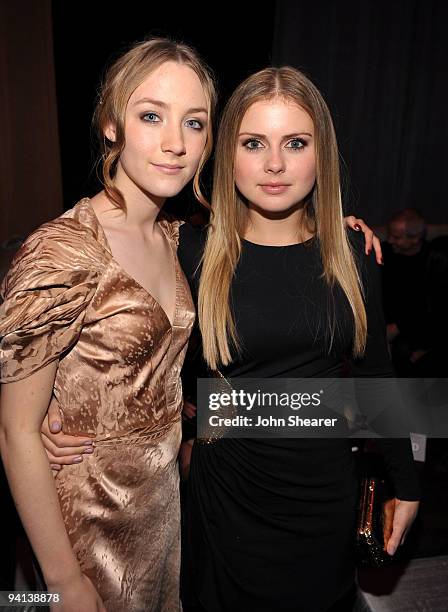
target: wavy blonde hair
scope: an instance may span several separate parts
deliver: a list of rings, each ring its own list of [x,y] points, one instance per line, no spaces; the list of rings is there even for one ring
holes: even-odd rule
[[[323,275],[329,286],[339,284],[348,300],[354,319],[353,354],[361,357],[366,345],[367,325],[361,282],[345,230],[340,191],[339,160],[336,138],[330,112],[319,91],[303,73],[291,67],[278,68],[266,68],[249,77],[235,89],[224,110],[217,137],[212,198],[212,216],[203,258],[199,290],[198,312],[205,359],[211,369],[231,363],[231,346],[238,351],[240,347],[230,304],[230,287],[241,252],[241,238],[246,228],[247,208],[235,185],[234,175],[237,140],[242,119],[251,105],[261,100],[280,98],[294,102],[307,111],[313,121],[315,134],[316,182],[311,194],[304,204],[302,220],[318,238],[323,266]],[[329,351],[334,337],[336,322],[334,316],[329,319],[330,337]]]
[[[185,65],[196,73],[204,89],[207,101],[208,119],[206,144],[193,180],[193,190],[196,197],[204,206],[208,207],[208,203],[201,190],[200,181],[201,172],[213,148],[212,126],[217,97],[213,73],[194,49],[187,45],[165,38],[157,37],[136,44],[114,62],[107,70],[98,94],[98,98],[93,117],[93,124],[100,142],[101,154],[100,161],[100,178],[107,196],[116,207],[126,211],[126,203],[123,195],[114,183],[117,162],[125,146],[125,119],[126,107],[133,92],[149,75],[164,63],[170,61]],[[115,126],[116,134],[115,142],[108,140],[105,135],[106,128],[111,124]]]

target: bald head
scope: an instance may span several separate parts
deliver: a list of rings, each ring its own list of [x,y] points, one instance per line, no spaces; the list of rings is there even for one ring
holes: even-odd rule
[[[417,254],[421,249],[426,231],[426,224],[424,218],[417,210],[411,208],[407,208],[399,211],[392,216],[388,223],[388,241],[395,253],[409,256]]]

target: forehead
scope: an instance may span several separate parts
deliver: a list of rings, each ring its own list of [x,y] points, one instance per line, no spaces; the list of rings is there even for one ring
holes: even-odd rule
[[[266,133],[272,131],[285,129],[289,132],[300,132],[304,131],[312,133],[314,127],[312,119],[306,110],[294,101],[280,98],[274,98],[269,100],[261,100],[254,103],[247,110],[242,120],[241,128],[249,131]]]
[[[389,229],[388,227],[389,232],[395,235],[404,235],[406,232],[406,225],[404,221],[393,221],[389,223]]]
[[[146,98],[159,101],[169,105],[182,105],[190,107],[207,107],[207,99],[206,94],[198,76],[193,69],[184,64],[171,61],[166,61],[148,75],[134,91],[129,100],[129,106],[141,99]]]

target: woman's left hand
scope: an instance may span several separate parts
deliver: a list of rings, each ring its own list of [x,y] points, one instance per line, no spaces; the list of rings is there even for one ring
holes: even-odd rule
[[[352,215],[345,218],[345,225],[356,231],[362,231],[364,235],[365,239],[365,251],[366,255],[370,254],[372,248],[374,249],[377,263],[381,265],[383,264],[381,244],[379,239],[365,222],[361,219],[355,217]]]
[[[399,545],[403,544],[410,528],[416,517],[418,511],[419,503],[418,501],[404,501],[396,498],[390,501],[391,506],[393,503],[393,519],[391,533],[385,535],[386,552],[390,555],[394,555]]]

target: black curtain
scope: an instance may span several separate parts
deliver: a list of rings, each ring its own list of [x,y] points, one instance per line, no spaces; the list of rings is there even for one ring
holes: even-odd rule
[[[260,11],[241,12],[239,2],[216,5],[212,13],[209,2],[190,4],[146,4],[129,0],[118,12],[108,4],[66,0],[52,0],[55,62],[64,200],[64,208],[71,208],[79,198],[93,195],[101,188],[94,169],[97,150],[90,126],[97,88],[105,65],[127,48],[131,43],[153,35],[169,36],[192,45],[200,52],[216,73],[221,103],[225,101],[236,86],[251,73],[271,63],[272,40],[275,15],[275,1]],[[190,189],[186,188],[181,195],[169,201],[180,209],[194,208],[195,200]],[[210,167],[203,178],[206,184],[210,182]]]
[[[274,65],[290,64],[303,70],[319,87],[332,111],[341,152],[349,179],[349,185],[345,192],[346,211],[354,211],[372,224],[383,224],[393,211],[408,206],[419,208],[430,223],[448,222],[448,180],[446,148],[448,135],[447,105],[448,93],[447,77],[448,39],[447,33],[448,3],[435,0],[393,0],[388,2],[368,0],[314,1],[289,2],[280,0],[277,4],[276,24],[273,47]]]

